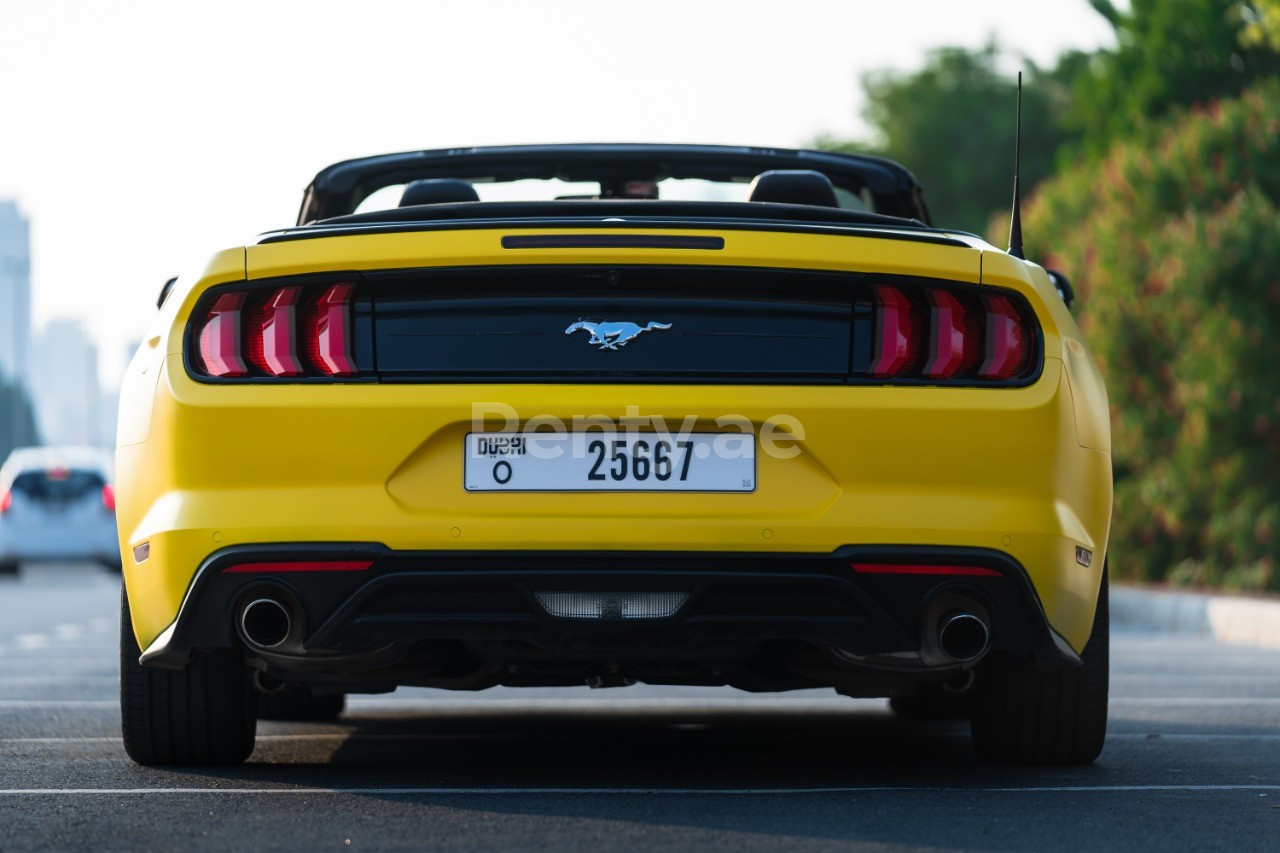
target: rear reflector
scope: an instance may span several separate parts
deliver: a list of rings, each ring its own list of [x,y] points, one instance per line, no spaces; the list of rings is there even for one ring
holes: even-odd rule
[[[248,368],[242,355],[241,340],[241,311],[246,296],[243,292],[221,294],[209,310],[198,334],[198,349],[205,373],[218,377],[240,377],[248,375]]]
[[[346,561],[283,561],[255,562],[236,564],[223,569],[223,573],[254,573],[258,572],[269,573],[292,572],[350,572],[367,570],[372,564],[372,560],[350,560]]]
[[[920,575],[953,576],[1000,576],[1000,572],[988,568],[971,566],[910,564],[874,564],[854,563],[850,565],[859,574]]]

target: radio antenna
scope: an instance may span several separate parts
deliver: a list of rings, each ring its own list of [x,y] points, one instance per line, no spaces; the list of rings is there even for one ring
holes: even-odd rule
[[[1019,71],[1017,82],[1017,104],[1015,134],[1015,163],[1012,213],[1010,226],[1008,254],[1019,259],[1025,259],[1020,212],[1020,139],[1021,115],[1022,73]]]

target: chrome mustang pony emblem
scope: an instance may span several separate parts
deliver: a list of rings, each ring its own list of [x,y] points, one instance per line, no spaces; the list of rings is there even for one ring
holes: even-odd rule
[[[568,327],[565,331],[566,336],[580,329],[590,332],[589,344],[598,345],[599,349],[617,350],[645,332],[670,329],[672,324],[651,322],[644,326],[629,322],[614,322],[604,321],[597,323],[579,320]]]

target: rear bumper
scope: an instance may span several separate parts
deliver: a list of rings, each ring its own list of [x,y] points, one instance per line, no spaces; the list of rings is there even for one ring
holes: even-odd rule
[[[1089,637],[1107,539],[1111,500],[1111,455],[1081,446],[1064,362],[1050,356],[1037,383],[1018,389],[690,386],[429,385],[211,386],[194,383],[173,355],[155,366],[160,377],[134,377],[151,401],[147,441],[118,448],[117,505],[126,582],[140,646],[145,649],[175,622],[200,566],[226,546],[306,542],[376,542],[397,553],[441,552],[794,554],[829,555],[846,544],[998,550],[1024,567],[1053,630],[1078,652]],[[622,425],[658,414],[676,428],[729,432],[716,420],[732,412],[758,429],[783,414],[805,430],[792,459],[758,454],[757,489],[751,494],[577,493],[466,493],[462,483],[463,442],[477,401],[500,401],[522,425],[542,414],[567,422],[596,415]],[[1091,566],[1076,562],[1077,547],[1093,553]],[[135,562],[135,549],[145,544],[150,558]],[[504,426],[485,418],[485,429]]]
[[[792,663],[769,677],[759,665],[793,647],[821,650],[851,671],[889,681],[943,675],[962,667],[924,655],[934,601],[963,599],[977,603],[991,619],[991,658],[1029,659],[1040,668],[1078,664],[1079,658],[1050,626],[1025,570],[1007,554],[983,549],[845,546],[827,554],[643,552],[400,552],[377,545],[331,543],[228,547],[217,552],[202,565],[174,623],[142,654],[144,664],[183,667],[193,650],[245,645],[236,628],[241,605],[267,596],[283,603],[293,615],[289,639],[270,649],[249,649],[261,667],[282,676],[365,684],[422,683],[476,687],[498,684],[547,684],[601,672],[633,671],[641,680],[683,678],[694,684],[720,680],[758,690],[810,685]],[[678,593],[682,602],[672,614],[654,618],[568,618],[548,612],[539,593]],[[897,575],[856,571],[855,565],[923,562],[993,570],[975,575]],[[317,559],[372,563],[367,569],[351,571],[226,571],[238,565]],[[815,684],[836,680],[814,671],[806,676]]]

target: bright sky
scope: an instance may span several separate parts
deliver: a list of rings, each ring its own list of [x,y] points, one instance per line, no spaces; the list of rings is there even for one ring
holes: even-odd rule
[[[33,308],[37,327],[52,318],[80,317],[100,345],[104,379],[122,369],[124,344],[141,336],[164,280],[263,230],[293,223],[305,184],[324,165],[350,157],[430,147],[557,141],[664,141],[800,146],[822,131],[861,135],[859,74],[875,68],[918,68],[928,48],[954,44],[979,46],[993,33],[1010,49],[1046,65],[1062,50],[1111,44],[1110,28],[1083,0],[1015,0],[856,2],[852,0],[502,0],[434,3],[423,0],[148,2],[4,2],[0,23],[0,197],[14,197],[33,224]]]

